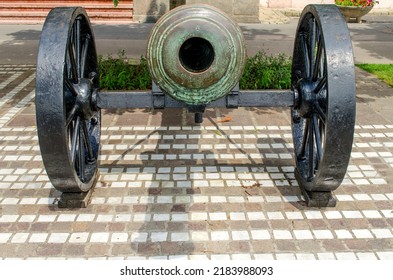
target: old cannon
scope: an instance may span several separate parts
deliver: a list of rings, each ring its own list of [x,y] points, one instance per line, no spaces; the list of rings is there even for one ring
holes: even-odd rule
[[[335,5],[309,5],[303,11],[298,24],[293,55],[292,78],[292,88],[288,90],[239,91],[238,83],[246,61],[246,54],[243,35],[238,25],[218,9],[205,5],[180,6],[163,16],[153,28],[148,43],[147,58],[153,81],[153,91],[117,92],[99,91],[97,56],[93,33],[87,16],[83,8],[55,8],[49,13],[43,28],[39,48],[36,76],[36,114],[40,149],[47,174],[55,188],[63,193],[58,207],[80,207],[97,181],[100,146],[101,108],[186,108],[195,114],[195,121],[199,123],[206,107],[286,107],[291,109],[294,151],[296,164],[295,175],[308,206],[335,206],[334,192],[342,182],[349,162],[353,139],[355,119],[355,78],[352,46],[348,29],[344,18]]]

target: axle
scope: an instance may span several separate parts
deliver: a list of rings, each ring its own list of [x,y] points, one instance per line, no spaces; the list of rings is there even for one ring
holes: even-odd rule
[[[150,108],[154,109],[175,108],[189,108],[189,106],[183,102],[174,99],[168,95],[161,92],[140,91],[114,92],[108,92],[102,91],[97,93],[97,106],[102,109],[113,109]],[[205,107],[208,108],[218,107],[225,108],[251,107],[293,107],[295,103],[295,95],[293,91],[289,90],[266,90],[262,91],[252,90],[248,90],[244,91],[233,91],[229,94],[217,100],[208,103]]]

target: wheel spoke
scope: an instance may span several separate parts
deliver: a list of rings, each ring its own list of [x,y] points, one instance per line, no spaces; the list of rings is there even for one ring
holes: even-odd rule
[[[74,24],[75,29],[74,36],[75,34],[75,38],[74,40],[75,44],[75,48],[76,56],[75,57],[77,69],[77,77],[80,78],[81,78],[81,22],[80,18],[76,18],[75,25]]]
[[[78,92],[75,89],[71,81],[65,78],[64,80],[65,84],[65,85],[68,90],[74,97],[78,96]]]
[[[318,124],[318,121],[317,114],[314,114],[313,117],[314,132],[316,145],[317,150],[318,162],[320,162],[322,158],[322,146],[320,132]]]
[[[308,130],[309,125],[309,121],[310,120],[306,119],[306,123],[304,129],[304,135],[302,139],[302,143],[299,155],[297,156],[301,159],[304,159],[305,157],[306,148],[308,140],[309,134],[309,128]]]
[[[322,58],[323,42],[322,38],[319,38],[317,49],[317,52],[315,61],[314,65],[312,81],[317,81],[318,77],[320,73],[320,70]]]
[[[78,143],[79,148],[78,151],[78,169],[79,177],[83,183],[84,180],[85,160],[85,152],[83,142],[83,131],[81,127],[80,127]],[[83,123],[83,120],[82,121]]]
[[[322,90],[326,88],[327,81],[327,77],[325,75],[319,82],[315,89],[314,88],[314,93],[317,94],[319,94],[321,91]]]
[[[314,176],[314,144],[313,129],[314,131],[313,124],[313,118],[311,118],[308,120],[312,123],[308,126],[309,133],[308,131],[308,156],[309,160],[308,165],[308,179],[311,180]]]
[[[316,36],[315,31],[316,33],[316,25],[315,20],[316,19],[312,18],[309,23],[309,36],[308,40],[309,46],[308,45],[309,59],[309,72],[307,77],[310,78],[311,78],[312,73],[310,72],[313,70],[314,66],[315,54],[314,56],[315,50]]]
[[[74,128],[72,136],[70,153],[71,159],[71,163],[72,161],[73,165],[75,164],[76,152],[78,143],[77,142],[79,138],[80,126],[80,119],[78,116],[76,119]]]
[[[77,107],[78,106],[74,105],[68,114],[66,121],[66,125],[65,126],[66,128],[69,127],[73,120],[74,120],[77,109]]]
[[[82,121],[82,126],[83,138],[86,149],[88,153],[88,161],[90,162],[94,161],[94,156],[92,148],[90,141],[90,136],[88,131],[87,126],[85,121]]]
[[[321,148],[321,149],[323,153],[323,149],[324,145],[323,143],[325,136],[325,126],[324,122],[320,119],[319,118],[318,125],[318,130],[320,138]],[[321,158],[318,162],[317,160],[316,169],[317,171],[319,168],[320,162],[322,162],[322,156]]]
[[[326,122],[326,115],[323,111],[318,103],[315,104],[316,113],[317,113],[319,118],[324,125]]]
[[[310,73],[310,63],[308,47],[306,40],[306,34],[301,34],[300,37],[302,41],[303,54],[304,60],[305,73],[305,77],[309,77]]]
[[[72,47],[72,43],[70,42],[68,49],[69,58],[70,62],[70,65],[69,65],[71,72],[73,81],[72,79],[72,82],[75,84],[79,83],[78,82],[78,74],[77,67],[75,59],[74,48]]]
[[[84,78],[85,72],[86,63],[88,54],[88,50],[90,41],[90,36],[88,35],[86,35],[86,38],[85,38],[82,50],[81,71],[81,77]]]

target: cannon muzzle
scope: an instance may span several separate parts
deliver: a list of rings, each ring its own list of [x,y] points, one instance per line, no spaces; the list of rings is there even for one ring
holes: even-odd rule
[[[246,59],[246,53],[243,35],[240,28],[234,21],[221,11],[208,5],[197,4],[178,7],[162,16],[152,29],[148,42],[147,53],[147,59],[150,72],[154,81],[161,90],[175,99],[190,105],[205,105],[226,95],[236,86],[243,72]]]

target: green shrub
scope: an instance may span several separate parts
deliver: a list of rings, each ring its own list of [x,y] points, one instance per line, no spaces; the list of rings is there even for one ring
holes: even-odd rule
[[[261,51],[256,54],[255,56],[248,58],[242,78],[240,80],[240,88],[253,90],[260,89],[286,89],[290,88],[291,74],[291,61],[286,55],[282,54],[275,56],[269,56],[265,53]]]
[[[142,90],[151,89],[151,79],[150,74],[148,70],[146,59],[142,57],[138,63],[130,63],[126,56],[124,51],[120,51],[118,54],[118,58],[113,58],[112,56],[108,56],[104,59],[103,56],[99,56],[98,61],[99,65],[100,81],[100,88],[108,90]]]
[[[151,77],[148,68],[146,58],[141,57],[140,61],[131,63],[126,56],[124,51],[120,51],[117,58],[99,56],[100,88],[108,90],[142,90],[151,89]],[[240,88],[253,90],[260,89],[289,89],[291,77],[291,59],[283,54],[275,56],[269,56],[263,52],[259,52],[254,56],[247,58],[245,69],[243,75],[240,80]]]

